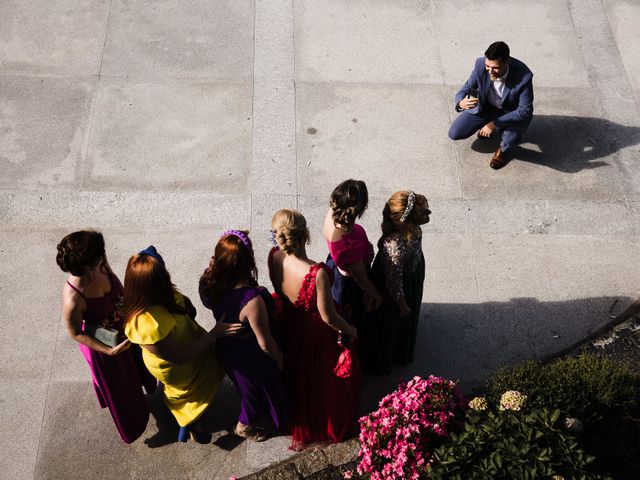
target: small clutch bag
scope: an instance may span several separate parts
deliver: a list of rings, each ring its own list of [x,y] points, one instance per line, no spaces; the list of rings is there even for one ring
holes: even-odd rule
[[[111,347],[114,347],[120,343],[119,338],[119,332],[113,329],[99,326],[84,322],[84,331],[88,334],[104,344]]]

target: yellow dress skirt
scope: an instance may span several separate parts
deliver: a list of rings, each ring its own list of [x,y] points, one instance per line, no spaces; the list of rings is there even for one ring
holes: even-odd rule
[[[212,402],[224,376],[224,371],[217,360],[212,346],[197,357],[182,365],[174,365],[142,348],[144,363],[151,374],[164,385],[164,402],[173,414],[181,427],[187,426],[199,418]],[[129,320],[125,327],[125,334],[132,343],[143,345],[154,344],[162,340],[170,333],[180,347],[185,347],[193,343],[207,332],[186,314],[170,313],[163,305],[152,305],[144,312]],[[180,306],[185,307],[184,298],[179,292],[175,292],[176,301]]]

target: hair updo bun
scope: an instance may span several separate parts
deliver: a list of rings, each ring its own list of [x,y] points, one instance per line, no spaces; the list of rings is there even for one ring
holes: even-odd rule
[[[365,181],[349,179],[339,184],[333,191],[330,198],[330,205],[334,224],[345,228],[349,228],[354,224],[356,219],[362,216],[368,205],[368,192]]]
[[[299,211],[291,209],[283,209],[275,213],[272,220],[272,227],[275,231],[275,239],[280,250],[288,255],[298,253],[302,247],[309,242],[310,237],[305,218]]]
[[[63,272],[68,272],[74,276],[80,276],[84,273],[86,268],[94,265],[105,256],[105,246],[104,239],[101,233],[94,231],[78,231],[65,236],[57,246],[57,251],[56,262]]]

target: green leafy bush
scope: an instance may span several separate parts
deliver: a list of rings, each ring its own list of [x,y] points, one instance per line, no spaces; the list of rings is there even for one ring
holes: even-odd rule
[[[638,407],[638,399],[640,395],[640,377],[630,369],[627,364],[601,356],[590,354],[584,354],[579,356],[562,359],[546,365],[531,360],[511,367],[504,367],[490,377],[488,383],[488,398],[495,403],[505,390],[518,390],[527,394],[529,408],[537,408],[559,409],[567,416],[576,417],[587,423],[612,416],[623,417],[634,413]]]
[[[512,411],[494,412],[490,410],[479,411],[469,410],[463,430],[459,433],[450,435],[446,443],[435,450],[433,463],[426,474],[430,480],[465,480],[516,479],[521,480],[550,479],[557,475],[566,480],[574,479],[589,480],[606,478],[589,472],[588,468],[595,458],[586,454],[579,446],[575,438],[562,430],[563,418],[558,410],[551,411],[544,409],[524,412]]]

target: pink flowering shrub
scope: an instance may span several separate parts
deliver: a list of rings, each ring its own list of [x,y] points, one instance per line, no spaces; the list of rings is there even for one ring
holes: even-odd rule
[[[416,376],[410,382],[399,385],[397,390],[383,398],[379,404],[379,409],[360,419],[360,448],[357,474],[373,480],[416,480],[423,476],[433,457],[433,452],[445,439],[452,427],[461,426],[456,417],[460,417],[466,406],[466,402],[454,382],[438,377],[431,376],[426,379]],[[348,472],[344,478],[351,478],[352,472]]]

